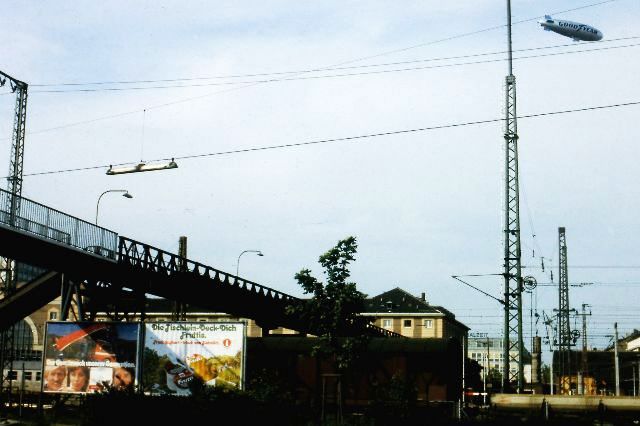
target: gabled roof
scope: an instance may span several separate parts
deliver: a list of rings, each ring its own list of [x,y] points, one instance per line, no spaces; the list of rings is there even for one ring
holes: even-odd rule
[[[639,337],[640,337],[640,331],[636,329],[634,329],[631,333],[619,340],[621,342],[627,343],[632,341]]]
[[[412,295],[399,287],[393,289],[373,297],[366,300],[365,305],[366,312],[372,312],[381,313],[385,312],[392,313],[418,313],[440,315],[455,318],[455,314],[440,306],[431,305],[422,299]]]
[[[430,305],[425,301],[408,293],[397,287],[393,289],[376,296],[369,298],[365,301],[365,311],[368,313],[418,313],[439,315],[437,314],[444,314],[435,307]]]
[[[417,314],[432,315],[436,317],[445,317],[468,330],[470,328],[455,319],[455,315],[451,312],[443,307],[430,304],[418,297],[412,295],[399,287],[393,289],[371,298],[366,299],[365,304],[365,312],[362,314],[381,314],[385,313],[410,314]]]
[[[640,338],[640,331],[634,328],[633,332],[632,332],[624,337],[618,339],[619,346],[621,344],[628,344],[635,340],[636,339]],[[612,342],[604,349],[607,351],[613,351],[614,347]]]

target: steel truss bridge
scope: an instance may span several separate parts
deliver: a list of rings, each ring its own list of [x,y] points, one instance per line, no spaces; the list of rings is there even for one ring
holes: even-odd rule
[[[153,295],[215,312],[223,312],[236,317],[253,319],[263,330],[283,327],[304,333],[315,334],[308,323],[288,307],[305,303],[305,299],[299,299],[276,290],[125,237],[106,229],[30,200],[0,189],[0,255],[21,263],[41,268],[43,273],[21,286],[13,293],[0,300],[0,330],[6,329],[59,296],[62,298],[62,319],[67,319],[74,305],[73,313],[78,320],[93,320],[97,313],[105,313],[114,321],[124,321],[136,318],[144,320],[146,296]],[[362,324],[352,324],[347,328],[352,335],[399,336],[363,320]],[[17,205],[19,210],[10,210]]]

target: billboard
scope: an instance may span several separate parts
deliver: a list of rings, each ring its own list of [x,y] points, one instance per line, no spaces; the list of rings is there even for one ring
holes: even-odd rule
[[[192,384],[199,382],[209,386],[227,386],[243,389],[246,328],[243,322],[202,322],[192,323],[186,322],[172,323],[159,322],[145,324],[145,334],[142,379],[144,390],[153,394],[166,394],[189,395]]]
[[[140,330],[138,323],[78,322],[48,322],[45,335],[45,348],[43,356],[43,391],[54,393],[91,393],[103,390],[107,387],[113,387],[121,390],[134,388],[136,378],[138,346]]]

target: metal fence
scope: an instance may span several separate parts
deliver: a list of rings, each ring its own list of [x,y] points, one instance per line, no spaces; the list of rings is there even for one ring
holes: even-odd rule
[[[117,233],[43,205],[25,198],[16,196],[0,188],[0,223],[51,240],[85,250],[110,259],[116,259],[118,247],[118,237]]]
[[[187,272],[200,277],[208,278],[221,285],[231,286],[251,293],[263,295],[267,299],[285,302],[293,302],[301,300],[274,289],[241,278],[202,264],[125,237],[120,237],[119,261],[144,269],[169,275],[173,273]]]

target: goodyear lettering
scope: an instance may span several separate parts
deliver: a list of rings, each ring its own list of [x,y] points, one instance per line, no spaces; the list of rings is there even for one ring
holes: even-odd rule
[[[597,30],[583,24],[577,24],[569,22],[562,21],[558,21],[558,26],[564,28],[568,28],[578,31],[576,32],[584,31],[582,32],[587,32],[595,34],[597,34]]]

